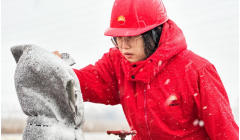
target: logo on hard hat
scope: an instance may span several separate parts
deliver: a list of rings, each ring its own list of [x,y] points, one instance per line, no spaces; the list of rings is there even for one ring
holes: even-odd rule
[[[118,21],[120,25],[124,25],[126,20],[125,21],[125,17],[122,15],[120,15],[117,20]]]

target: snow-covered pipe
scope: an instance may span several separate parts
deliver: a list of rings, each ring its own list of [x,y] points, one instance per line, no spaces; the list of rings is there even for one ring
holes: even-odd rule
[[[76,62],[67,54],[61,54],[62,59],[52,53],[34,45],[20,45],[10,48],[17,64],[15,75],[15,87],[22,110],[28,117],[26,126],[23,133],[23,140],[84,140],[84,136],[81,128],[84,123],[84,112],[82,94],[80,88],[79,80],[70,66]]]

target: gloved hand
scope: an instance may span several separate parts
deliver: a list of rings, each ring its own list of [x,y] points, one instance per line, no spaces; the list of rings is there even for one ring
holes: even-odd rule
[[[70,66],[74,65],[75,63],[74,59],[71,57],[70,56],[68,53],[61,53],[61,54],[57,51],[53,51],[55,52],[51,52],[61,58],[63,61],[64,59],[64,62]]]

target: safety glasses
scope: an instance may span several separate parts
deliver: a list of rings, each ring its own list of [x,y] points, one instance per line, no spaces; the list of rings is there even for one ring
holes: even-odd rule
[[[111,40],[114,45],[118,50],[120,46],[121,48],[123,44],[123,40],[124,41],[129,45],[131,46],[132,43],[137,42],[138,39],[142,37],[142,35],[137,35],[139,36],[135,36],[123,37],[111,37]]]

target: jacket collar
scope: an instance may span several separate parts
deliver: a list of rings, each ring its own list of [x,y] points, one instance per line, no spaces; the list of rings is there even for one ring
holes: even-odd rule
[[[134,63],[131,63],[126,59],[122,55],[122,67],[125,75],[128,80],[135,81],[141,81],[145,83],[147,83],[151,82],[158,73],[164,68],[171,58],[175,57],[174,56],[187,48],[187,46],[185,38],[181,30],[173,21],[169,20],[168,21],[164,23],[158,49],[149,57],[145,60]]]

